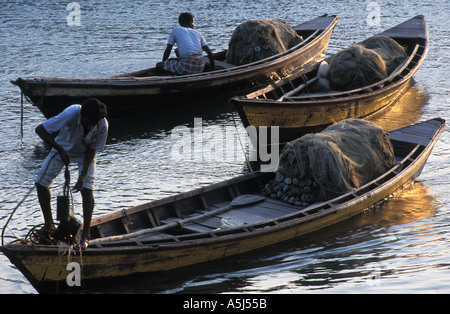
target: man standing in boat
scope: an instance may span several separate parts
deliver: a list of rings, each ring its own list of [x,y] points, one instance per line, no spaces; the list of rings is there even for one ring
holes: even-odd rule
[[[38,174],[35,182],[39,201],[45,221],[44,232],[50,232],[54,230],[51,203],[51,194],[49,186],[55,177],[60,173],[64,166],[68,166],[70,162],[78,163],[79,177],[73,188],[74,192],[81,192],[83,205],[83,219],[84,225],[80,243],[82,247],[87,247],[91,219],[94,207],[94,200],[93,193],[97,152],[105,148],[109,125],[106,119],[107,109],[103,103],[93,97],[85,101],[80,105],[72,105],[56,116],[49,119],[36,127],[35,131],[41,139],[52,147],[51,151]]]
[[[194,30],[194,25],[195,21],[194,16],[190,13],[180,13],[179,20],[180,27],[175,27],[172,31],[169,37],[167,46],[163,56],[163,61],[156,64],[156,68],[160,70],[165,70],[178,75],[184,75],[202,72],[205,67],[206,61],[202,54],[202,50],[206,52],[208,56],[210,64],[210,69],[214,71],[215,65],[214,57],[203,36],[196,30]],[[175,43],[177,44],[177,48],[175,51],[178,58],[169,58],[172,48]]]

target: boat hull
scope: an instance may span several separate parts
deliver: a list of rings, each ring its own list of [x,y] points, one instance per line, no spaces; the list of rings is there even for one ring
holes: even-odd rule
[[[48,118],[57,114],[69,105],[79,103],[90,97],[96,97],[107,105],[110,119],[122,119],[129,116],[143,117],[147,114],[157,112],[164,112],[175,109],[188,109],[192,104],[205,105],[211,105],[212,101],[223,100],[227,101],[229,97],[244,94],[257,89],[263,85],[280,78],[285,77],[297,71],[311,66],[324,58],[332,32],[338,20],[338,16],[323,16],[300,25],[295,28],[298,32],[312,33],[315,28],[308,30],[308,26],[317,28],[322,33],[306,43],[275,56],[253,63],[232,68],[183,76],[161,77],[137,77],[122,75],[114,77],[101,79],[67,79],[51,78],[19,79],[12,82],[20,87],[23,94]]]
[[[303,103],[276,106],[272,105],[265,105],[260,103],[256,106],[242,104],[239,110],[241,112],[246,111],[240,116],[245,116],[245,126],[265,127],[278,126],[279,130],[279,143],[285,143],[297,138],[305,134],[319,131],[324,129],[331,124],[349,118],[365,118],[380,112],[384,109],[394,104],[406,91],[411,81],[407,80],[398,85],[395,89],[383,90],[373,94],[364,97],[356,98],[349,97],[348,100],[343,99],[339,101],[325,101],[305,104]]]
[[[314,66],[313,70],[302,70],[269,86],[244,96],[233,97],[230,102],[237,110],[245,127],[252,126],[257,128],[278,126],[279,130],[279,143],[285,143],[305,134],[322,130],[332,123],[349,118],[365,118],[379,112],[395,103],[407,89],[414,74],[420,67],[428,53],[429,42],[427,25],[423,16],[418,16],[382,33],[394,39],[407,48],[408,58],[403,66],[398,68],[387,78],[377,83],[359,89],[342,92],[337,91],[321,94],[308,94],[304,96],[290,97],[281,100],[286,91],[301,83],[292,84],[304,76],[310,79],[316,76],[319,65]]]
[[[401,162],[376,179],[357,189],[332,200],[302,209],[268,198],[257,209],[271,207],[295,209],[292,213],[247,225],[223,230],[172,237],[165,241],[157,240],[141,240],[100,242],[82,252],[68,251],[55,245],[28,245],[16,242],[2,246],[1,250],[26,277],[39,292],[74,291],[80,288],[98,285],[106,280],[141,273],[155,273],[215,260],[259,249],[298,237],[334,224],[357,214],[384,200],[394,193],[411,184],[420,174],[435,144],[445,127],[445,121],[441,119],[434,119],[418,125],[414,128],[405,128],[389,133],[396,155],[402,158]],[[180,195],[170,199],[191,208],[192,203],[186,201],[220,189],[235,190],[238,185],[248,193],[259,193],[261,186],[275,174],[258,172],[242,176],[211,186]],[[111,214],[94,220],[91,229],[110,221],[130,221],[132,215],[153,208],[160,208],[170,203],[162,201]],[[67,281],[72,275],[71,262],[80,266],[81,286],[70,286]],[[179,204],[178,211],[184,210]],[[198,203],[206,202],[197,200]]]

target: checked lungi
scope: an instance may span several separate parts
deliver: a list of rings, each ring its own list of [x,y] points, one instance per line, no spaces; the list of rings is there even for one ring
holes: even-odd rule
[[[173,73],[178,75],[182,75],[198,73],[203,71],[206,63],[206,61],[202,54],[192,54],[180,56],[179,58],[171,58],[165,61],[163,67],[165,70]]]

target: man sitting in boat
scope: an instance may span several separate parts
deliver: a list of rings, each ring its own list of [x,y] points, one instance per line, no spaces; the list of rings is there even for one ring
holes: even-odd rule
[[[60,173],[64,166],[68,166],[70,162],[78,163],[79,177],[73,188],[74,192],[81,192],[83,204],[83,215],[84,225],[80,243],[81,247],[86,247],[89,236],[89,229],[94,206],[93,192],[97,151],[104,150],[109,127],[106,118],[107,110],[105,105],[95,98],[91,98],[78,105],[72,105],[56,116],[49,119],[36,127],[36,132],[52,149],[39,172],[35,181],[39,202],[43,213],[45,225],[43,231],[51,233],[54,229],[51,205],[51,195],[49,186],[55,177]],[[59,132],[57,137],[53,136]]]
[[[193,14],[184,12],[186,13],[180,13],[179,20],[180,27],[175,27],[172,31],[169,37],[167,46],[163,56],[163,61],[156,64],[156,68],[160,70],[165,70],[178,75],[184,75],[202,72],[205,67],[206,61],[202,54],[202,50],[207,53],[210,63],[210,68],[212,71],[215,67],[215,63],[213,55],[204,38],[194,27],[195,20]],[[175,51],[178,58],[169,58],[172,48],[175,43],[177,43],[177,48]]]

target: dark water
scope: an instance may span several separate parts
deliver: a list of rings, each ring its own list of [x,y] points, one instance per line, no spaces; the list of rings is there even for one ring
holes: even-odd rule
[[[388,130],[436,117],[447,118],[449,109],[448,82],[449,36],[447,30],[449,1],[441,1],[261,1],[80,1],[80,26],[68,26],[67,21],[69,1],[38,0],[2,1],[0,9],[0,193],[0,226],[4,225],[10,213],[33,186],[33,180],[48,151],[34,133],[34,128],[45,119],[37,109],[28,103],[24,105],[23,135],[21,139],[20,92],[9,80],[25,76],[93,77],[108,76],[151,66],[161,59],[170,30],[175,26],[179,12],[192,11],[196,18],[196,28],[201,31],[213,50],[225,49],[234,28],[246,18],[281,18],[294,25],[326,13],[340,15],[340,20],[331,39],[329,51],[333,52],[397,24],[418,14],[424,14],[430,27],[431,46],[427,59],[417,74],[409,90],[395,106],[371,119]],[[100,292],[201,293],[243,292],[276,293],[450,293],[450,159],[449,131],[445,130],[437,144],[418,182],[375,208],[340,224],[270,249],[156,277],[146,277],[118,283]],[[95,216],[230,178],[249,171],[236,133],[246,147],[248,142],[238,116],[226,112],[198,111],[191,114],[156,117],[144,122],[112,126],[106,150],[99,155]],[[29,227],[43,221],[34,190],[16,213],[9,227],[15,235],[22,236]],[[36,293],[28,281],[12,266],[4,255],[0,255],[0,293]],[[172,131],[179,130],[192,133],[192,153],[180,157],[174,147],[179,142]],[[369,19],[373,5],[380,8],[380,19]],[[62,177],[53,186],[54,196],[62,189]],[[201,118],[201,128],[194,129],[194,117]],[[198,154],[199,143],[205,145],[201,159]],[[81,214],[80,197],[76,196],[75,205]]]

